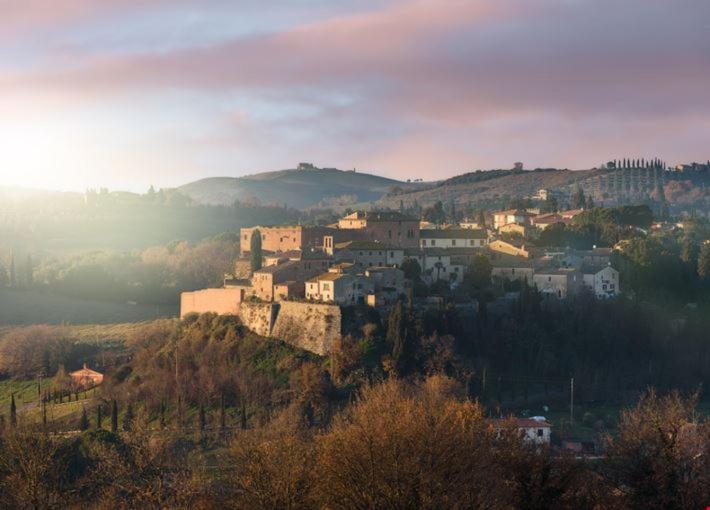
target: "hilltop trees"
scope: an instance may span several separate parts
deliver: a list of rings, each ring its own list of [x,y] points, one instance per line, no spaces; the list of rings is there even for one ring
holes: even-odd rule
[[[251,268],[252,272],[261,269],[262,265],[263,256],[262,251],[262,238],[259,228],[252,231],[250,243],[250,256]]]
[[[624,504],[628,508],[671,509],[703,508],[707,503],[710,492],[710,448],[710,422],[699,420],[696,411],[697,395],[686,399],[676,393],[661,397],[651,390],[643,397],[635,408],[622,412],[617,437],[607,436],[608,449],[605,466]]]
[[[705,241],[700,249],[698,257],[698,267],[697,271],[699,276],[704,279],[710,279],[710,242]]]
[[[7,287],[9,283],[9,279],[7,271],[1,260],[0,263],[0,289]]]

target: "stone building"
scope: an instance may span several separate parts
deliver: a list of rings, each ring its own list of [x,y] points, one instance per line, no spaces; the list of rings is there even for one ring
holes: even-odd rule
[[[295,260],[289,260],[276,264],[264,267],[254,272],[252,279],[252,286],[257,297],[265,301],[276,301],[293,297],[302,297],[304,293],[304,281],[320,273],[327,271],[330,264],[330,259],[326,257],[314,258],[316,259],[306,258]]]
[[[266,227],[262,226],[243,228],[240,231],[240,252],[242,256],[249,253],[251,244],[251,237],[254,230],[258,229],[262,237],[262,250],[266,252],[278,253],[281,252],[288,252],[294,250],[306,251],[323,249],[323,238],[334,230],[332,228],[320,226],[311,226],[297,225],[295,226],[276,226]]]
[[[582,283],[582,276],[576,268],[543,268],[534,271],[533,278],[533,282],[537,289],[544,297],[560,299],[564,299],[576,293]]]
[[[338,229],[343,230],[359,230],[365,233],[365,238],[382,242],[395,247],[406,248],[415,248],[419,246],[420,240],[420,224],[419,219],[396,212],[388,211],[358,211],[344,217],[338,221]]]
[[[388,244],[376,241],[362,241],[356,240],[336,244],[331,248],[326,249],[326,252],[332,253],[334,260],[352,262],[359,268],[393,266],[400,266],[403,260],[405,250]]]

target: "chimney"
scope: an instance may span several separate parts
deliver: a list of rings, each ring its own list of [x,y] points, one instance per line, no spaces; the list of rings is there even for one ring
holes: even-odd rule
[[[87,364],[85,361],[83,364],[83,369],[87,369]]]

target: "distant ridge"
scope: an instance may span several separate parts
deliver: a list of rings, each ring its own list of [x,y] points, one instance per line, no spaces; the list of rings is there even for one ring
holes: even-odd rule
[[[221,205],[231,205],[235,200],[246,201],[257,199],[261,204],[285,205],[301,209],[323,206],[341,206],[378,200],[395,188],[406,190],[420,189],[421,184],[408,183],[370,174],[353,171],[345,171],[332,168],[317,168],[303,163],[299,168],[261,173],[237,178],[221,177],[203,179],[179,187],[178,190],[199,203]]]

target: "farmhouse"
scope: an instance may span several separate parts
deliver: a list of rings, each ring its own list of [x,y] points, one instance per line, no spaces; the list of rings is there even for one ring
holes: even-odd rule
[[[98,385],[102,383],[104,375],[87,367],[85,362],[82,369],[70,373],[69,375],[72,381],[72,386],[77,389],[87,389]]]

